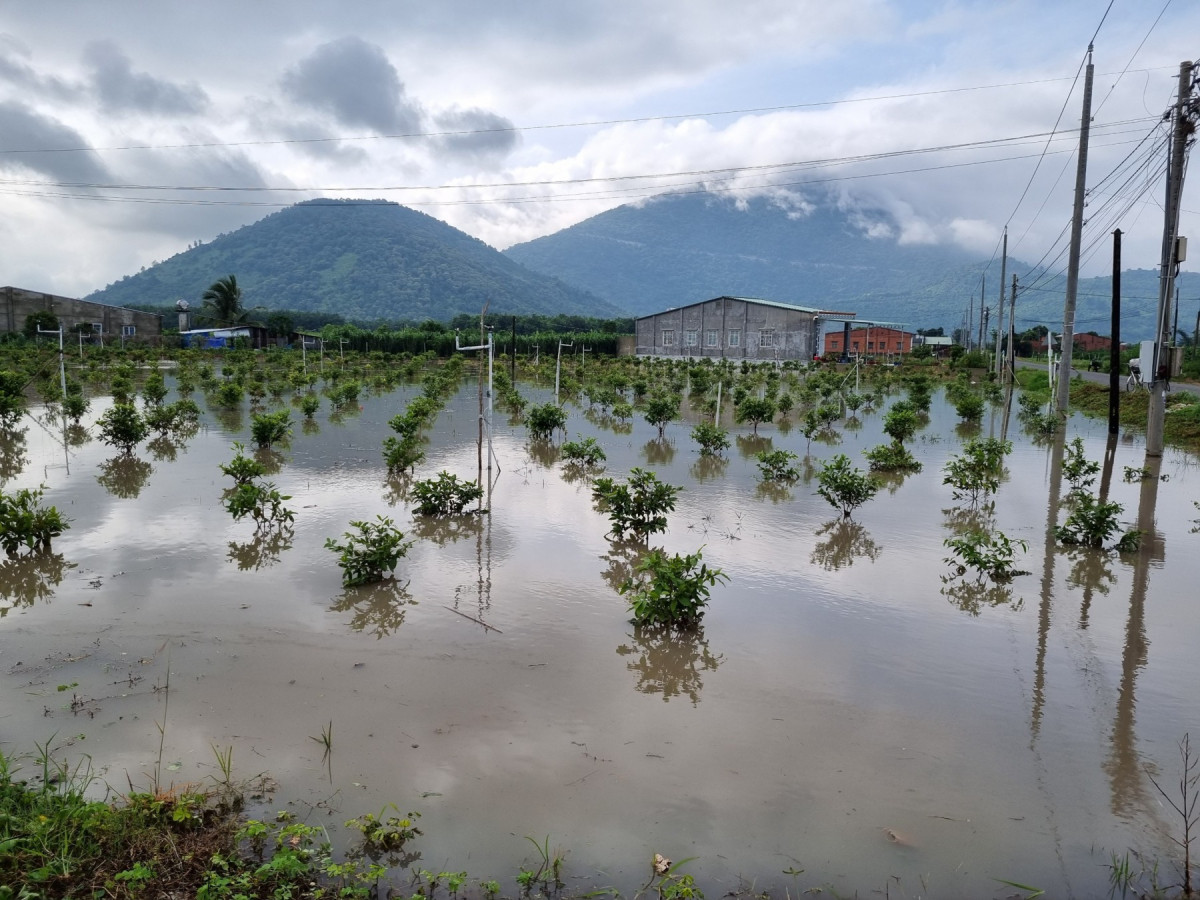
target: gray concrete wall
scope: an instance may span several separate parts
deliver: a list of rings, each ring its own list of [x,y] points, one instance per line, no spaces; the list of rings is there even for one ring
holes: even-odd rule
[[[817,351],[816,315],[802,310],[790,309],[738,298],[723,297],[637,319],[636,325],[636,351],[637,355],[767,361],[800,359],[807,360]]]
[[[72,332],[78,324],[100,325],[105,338],[120,339],[125,329],[132,327],[134,333],[125,337],[127,342],[158,342],[162,335],[162,318],[156,314],[6,286],[0,288],[0,332],[23,332],[27,315],[47,309],[56,316],[65,332]]]

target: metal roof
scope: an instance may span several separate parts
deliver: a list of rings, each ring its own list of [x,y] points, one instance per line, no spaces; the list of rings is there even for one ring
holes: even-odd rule
[[[695,306],[719,300],[727,299],[813,314],[819,316],[832,316],[854,318],[857,313],[847,312],[837,312],[758,298],[723,295],[708,300],[698,301],[677,307],[672,307],[653,314],[637,317],[636,321]]]

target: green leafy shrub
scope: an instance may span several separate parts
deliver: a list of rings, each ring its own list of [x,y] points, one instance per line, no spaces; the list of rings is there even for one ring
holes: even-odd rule
[[[687,555],[669,555],[659,549],[651,549],[637,565],[634,576],[622,583],[618,589],[621,594],[627,597],[634,623],[639,625],[690,628],[700,624],[714,584],[728,580],[720,569],[708,567],[702,560],[702,551]]]
[[[985,406],[984,397],[974,392],[965,392],[954,400],[955,409],[958,416],[965,422],[978,422],[982,417]]]
[[[780,450],[762,451],[755,456],[762,480],[768,482],[793,482],[799,477],[799,472],[793,463],[798,459],[797,454],[786,450]]]
[[[284,506],[284,502],[291,499],[291,495],[282,495],[271,482],[257,483],[252,481],[239,483],[225,495],[224,506],[237,522],[247,515],[251,516],[255,522],[257,531],[269,530],[275,527],[290,526],[294,519],[294,513]]]
[[[53,506],[42,506],[39,502],[44,494],[45,487],[35,489],[23,488],[11,493],[0,490],[0,545],[10,558],[16,557],[21,547],[47,554],[51,548],[51,541],[69,528],[69,521]]]
[[[234,479],[235,487],[252,482],[256,478],[263,476],[266,472],[265,466],[257,460],[244,454],[245,444],[234,442],[235,457],[228,463],[219,465],[222,473]]]
[[[132,403],[117,403],[108,409],[97,422],[102,443],[120,448],[125,454],[130,454],[139,443],[146,438],[149,432],[149,427],[143,417]]]
[[[148,376],[142,387],[142,396],[146,407],[160,406],[168,393],[162,373],[155,371]]]
[[[450,516],[461,515],[469,504],[481,499],[485,492],[477,482],[466,480],[460,481],[455,475],[442,470],[436,478],[415,482],[412,487],[412,492],[417,502],[415,510],[418,514],[426,516]]]
[[[943,483],[952,486],[953,496],[957,499],[969,499],[972,504],[996,492],[1003,474],[1003,459],[1012,449],[1012,443],[993,438],[971,440],[964,445],[962,452],[947,463]]]
[[[564,429],[568,419],[567,412],[552,402],[531,407],[527,415],[527,424],[531,438],[535,440],[548,440],[552,438],[554,431]]]
[[[305,393],[300,402],[300,406],[302,413],[306,419],[312,419],[320,406],[320,399],[316,392],[309,391]]]
[[[412,470],[425,458],[425,454],[420,445],[420,435],[415,433],[408,435],[403,435],[399,438],[393,437],[384,438],[383,447],[383,455],[389,473],[394,474],[402,472],[407,469]]]
[[[91,401],[80,393],[75,394],[69,393],[63,400],[63,411],[69,421],[77,424],[90,409]]]
[[[821,471],[817,473],[818,494],[833,506],[841,510],[843,517],[849,517],[856,508],[871,499],[879,489],[880,483],[851,466],[849,459],[845,454],[839,454],[830,460],[824,463]]]
[[[1100,464],[1085,457],[1083,441],[1077,435],[1067,446],[1061,469],[1063,477],[1070,483],[1072,494],[1084,494],[1094,481],[1101,468]]]
[[[749,422],[753,427],[753,433],[757,434],[757,426],[764,422],[770,422],[774,417],[777,407],[774,401],[766,397],[760,398],[752,396],[748,396],[735,406],[735,421],[740,424]]]
[[[649,398],[645,404],[643,415],[648,424],[657,427],[660,439],[664,434],[665,425],[679,417],[679,397],[672,394],[659,394]]]
[[[606,460],[606,454],[595,438],[589,437],[581,440],[564,442],[561,448],[561,455],[567,464],[582,468],[594,468]]]
[[[884,416],[883,426],[884,432],[896,442],[901,443],[910,439],[916,432],[919,426],[919,421],[916,408],[909,401],[901,401],[894,404]]]
[[[270,413],[256,414],[252,416],[251,427],[251,434],[257,445],[261,448],[268,448],[279,442],[286,440],[291,430],[290,411],[285,409]]]
[[[1122,504],[1111,501],[1102,501],[1093,495],[1085,493],[1076,496],[1075,506],[1063,524],[1055,527],[1055,535],[1063,544],[1096,548],[1102,548],[1109,539],[1121,529],[1118,517],[1123,510]],[[1122,552],[1134,550],[1139,546],[1141,532],[1133,529],[1124,532],[1112,548]]]
[[[339,542],[332,538],[326,539],[325,548],[339,554],[339,564],[343,571],[343,585],[353,586],[382,581],[392,571],[411,546],[411,542],[405,542],[403,533],[395,527],[392,518],[377,516],[375,522],[353,521],[349,524],[356,530],[344,532],[345,542]]]
[[[640,538],[665,530],[667,526],[666,513],[674,510],[680,488],[661,482],[654,473],[635,467],[631,469],[628,484],[619,484],[610,478],[597,478],[593,486],[593,498],[606,506],[612,525],[609,535],[618,539],[627,534]]]
[[[692,438],[700,446],[700,456],[705,457],[720,457],[730,446],[730,440],[727,431],[714,424],[701,422],[692,429]]]
[[[955,568],[958,575],[963,575],[968,567],[975,569],[980,580],[986,575],[995,581],[1003,581],[1027,572],[1015,568],[1013,562],[1017,547],[1024,553],[1028,546],[1024,540],[1011,540],[1001,532],[990,534],[980,531],[973,531],[962,536],[946,539],[943,544],[953,552],[953,556],[945,558],[945,562]]]
[[[904,445],[898,441],[878,445],[865,453],[871,471],[879,471],[905,473],[913,473],[921,471],[922,465]]]

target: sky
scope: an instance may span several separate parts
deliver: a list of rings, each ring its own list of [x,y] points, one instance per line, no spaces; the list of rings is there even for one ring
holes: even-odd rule
[[[1113,228],[1122,229],[1124,268],[1156,268],[1161,257],[1167,125],[1161,120],[1176,96],[1180,62],[1200,58],[1200,5],[1193,0],[721,0],[482,0],[317,2],[308,0],[42,2],[0,0],[0,283],[77,297],[299,201],[319,197],[385,198],[419,209],[500,249],[560,230],[606,210],[668,191],[715,191],[734,200],[765,194],[797,216],[832,203],[878,241],[959,245],[993,261],[999,285],[999,236],[1008,227],[1010,255],[1057,270],[1066,266],[1088,43],[1094,39],[1094,81],[1083,251],[1084,275],[1110,272]],[[1185,186],[1181,230],[1200,251],[1200,187]]]

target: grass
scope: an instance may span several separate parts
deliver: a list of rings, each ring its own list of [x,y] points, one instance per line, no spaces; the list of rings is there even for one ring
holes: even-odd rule
[[[1168,392],[1163,431],[1165,442],[1193,451],[1200,451],[1200,398],[1183,391]],[[1107,386],[1076,380],[1071,383],[1070,398],[1072,408],[1089,416],[1107,419],[1109,392]],[[1122,390],[1119,399],[1119,413],[1121,426],[1128,430],[1141,432],[1145,430],[1148,413],[1149,394],[1143,390],[1129,391]],[[1041,397],[1045,401],[1050,395],[1045,371],[1025,368],[1017,371],[1017,384],[1025,391]]]

